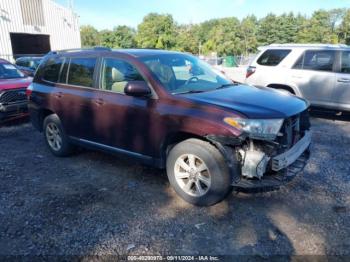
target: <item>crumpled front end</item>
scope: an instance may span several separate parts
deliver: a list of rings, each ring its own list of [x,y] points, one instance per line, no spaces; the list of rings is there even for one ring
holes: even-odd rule
[[[247,192],[256,192],[267,191],[276,189],[290,181],[303,170],[309,158],[310,154],[311,137],[310,124],[308,110],[303,111],[303,112],[285,119],[279,133],[274,140],[262,140],[245,137],[239,141],[237,140],[233,143],[227,139],[223,147],[228,148],[232,148],[233,155],[225,154],[227,159],[233,159],[238,167],[235,171],[241,175],[233,174],[234,178],[232,185],[237,190]],[[221,139],[221,145],[223,140]]]

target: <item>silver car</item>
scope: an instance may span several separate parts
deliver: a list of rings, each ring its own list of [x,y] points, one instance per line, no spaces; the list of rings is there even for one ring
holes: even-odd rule
[[[350,111],[350,46],[342,45],[302,44],[280,44],[278,45],[272,45],[260,48],[260,52],[247,69],[246,79],[246,83],[251,85],[269,87],[289,92],[306,99],[310,101],[312,106],[332,109],[342,111]]]

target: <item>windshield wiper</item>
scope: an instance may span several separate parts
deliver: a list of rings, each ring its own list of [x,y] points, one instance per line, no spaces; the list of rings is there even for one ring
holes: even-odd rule
[[[238,85],[234,83],[229,83],[231,84],[224,84],[214,89],[217,89],[215,90],[219,89],[228,88],[228,87]]]
[[[171,93],[175,95],[180,94],[186,94],[197,93],[201,93],[206,91],[208,90],[186,90],[188,91],[177,92]]]

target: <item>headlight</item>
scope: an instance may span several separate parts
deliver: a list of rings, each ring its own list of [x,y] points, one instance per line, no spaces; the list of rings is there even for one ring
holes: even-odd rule
[[[274,140],[280,130],[283,123],[283,119],[248,119],[234,118],[228,117],[224,118],[224,122],[230,125],[247,133],[249,137],[257,139],[270,140]]]

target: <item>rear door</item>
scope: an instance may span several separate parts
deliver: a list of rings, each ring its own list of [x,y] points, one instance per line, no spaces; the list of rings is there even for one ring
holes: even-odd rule
[[[332,101],[332,96],[334,88],[336,75],[334,71],[336,52],[332,50],[307,50],[299,58],[291,71],[291,84],[298,87],[303,97],[307,99],[314,104],[326,104]]]
[[[61,71],[59,80],[55,87],[52,98],[57,103],[63,125],[68,135],[73,137],[91,140],[94,136],[93,124],[95,117],[93,112],[94,108],[95,99],[97,95],[96,72],[95,68],[97,67],[98,62],[98,58],[94,56],[87,57],[67,57]]]
[[[336,85],[335,87],[333,96],[334,102],[343,108],[350,108],[350,51],[342,51],[340,54],[340,64],[339,69],[336,75]]]

